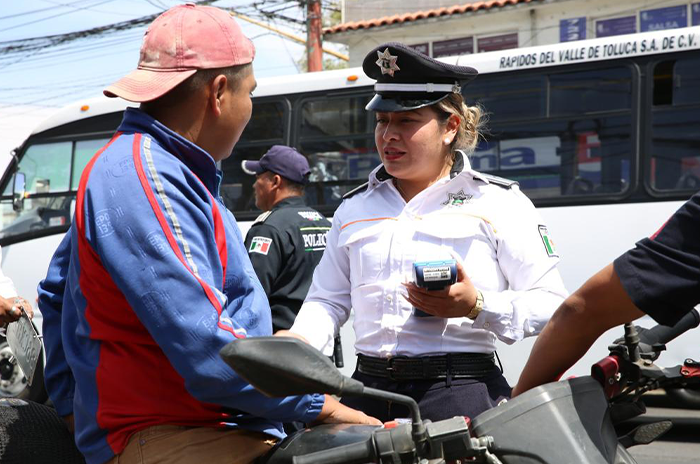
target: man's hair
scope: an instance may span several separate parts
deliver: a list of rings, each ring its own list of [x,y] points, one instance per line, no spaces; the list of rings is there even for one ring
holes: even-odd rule
[[[167,93],[158,99],[148,102],[141,103],[141,109],[147,113],[151,113],[153,110],[174,107],[205,86],[209,85],[212,80],[219,75],[223,74],[227,79],[227,84],[230,89],[235,89],[240,83],[242,79],[246,77],[248,72],[252,69],[252,64],[246,64],[222,68],[204,69],[200,69],[194,74]]]
[[[302,196],[305,190],[305,185],[300,183],[295,182],[279,174],[275,173],[271,171],[267,171],[274,175],[279,175],[282,180],[283,178],[283,188],[297,195]]]

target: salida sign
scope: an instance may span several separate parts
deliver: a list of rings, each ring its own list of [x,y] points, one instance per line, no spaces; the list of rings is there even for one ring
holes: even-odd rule
[[[678,51],[686,49],[700,48],[700,34],[694,32],[671,35],[663,35],[641,38],[630,40],[612,41],[604,43],[597,41],[585,46],[571,46],[563,49],[527,53],[501,57],[498,68],[502,70],[507,70],[547,65],[562,64],[618,58],[671,51]]]

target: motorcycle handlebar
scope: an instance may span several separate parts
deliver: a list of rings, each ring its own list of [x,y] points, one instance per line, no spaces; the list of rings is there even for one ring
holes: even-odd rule
[[[687,331],[700,325],[700,313],[695,309],[693,309],[681,319],[678,323],[673,326],[658,325],[650,329],[642,331],[639,335],[640,342],[650,345],[659,344],[665,344],[669,342]]]
[[[293,457],[293,464],[363,464],[376,461],[376,453],[373,444],[373,440],[370,439],[365,441],[342,446],[299,456]]]

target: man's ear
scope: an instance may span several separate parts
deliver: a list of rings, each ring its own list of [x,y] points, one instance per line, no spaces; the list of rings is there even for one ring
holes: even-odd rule
[[[222,111],[222,101],[226,96],[227,80],[226,75],[220,74],[211,81],[209,85],[209,105],[215,116],[220,116]]]
[[[272,178],[271,176],[272,187],[279,188],[283,187],[283,181],[281,176],[277,174],[273,174]]]

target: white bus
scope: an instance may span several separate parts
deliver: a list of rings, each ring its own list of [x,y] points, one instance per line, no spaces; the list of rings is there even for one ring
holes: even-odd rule
[[[568,289],[573,291],[589,277],[644,236],[650,235],[687,199],[700,188],[700,27],[679,29],[448,58],[448,62],[474,66],[481,75],[462,90],[468,101],[482,105],[490,115],[489,131],[471,160],[476,169],[519,181],[521,188],[540,209],[562,258],[560,269]],[[363,109],[372,95],[372,82],[357,68],[267,79],[259,79],[252,119],[230,157],[223,161],[224,180],[221,190],[226,205],[233,211],[244,232],[259,212],[255,210],[252,186],[254,178],[241,171],[241,160],[258,158],[273,144],[290,144],[308,157],[313,173],[305,195],[308,204],[331,216],[345,192],[364,182],[368,174],[380,161],[373,142],[374,116]],[[40,125],[22,145],[0,181],[2,192],[2,227],[0,234],[3,271],[14,279],[19,293],[33,299],[38,281],[44,276],[50,257],[70,224],[80,172],[95,152],[109,139],[121,120],[125,102],[102,98],[70,105]],[[526,358],[531,340],[499,349],[508,380],[514,383]],[[15,395],[24,388],[21,375],[15,375],[6,348],[0,348],[0,395]],[[13,174],[24,173],[27,187],[24,202],[12,204]],[[605,354],[610,335],[572,371],[583,375],[593,361]],[[351,330],[344,330],[347,371],[354,367]],[[694,353],[674,348],[672,363]]]

